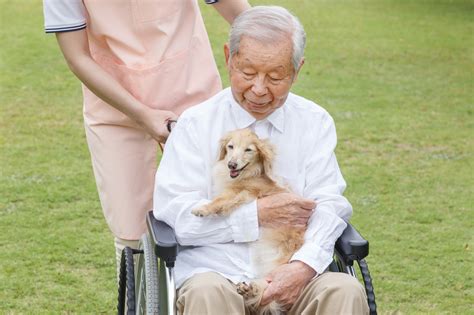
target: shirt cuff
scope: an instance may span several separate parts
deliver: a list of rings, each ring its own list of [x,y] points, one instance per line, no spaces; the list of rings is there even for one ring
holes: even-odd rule
[[[314,243],[305,243],[292,257],[289,262],[297,260],[303,262],[315,270],[318,274],[322,274],[327,268],[331,263],[333,259],[334,250],[326,250]]]
[[[227,220],[232,230],[232,237],[234,242],[238,243],[243,242],[248,242],[257,241],[259,234],[258,222],[257,201],[255,200],[251,202],[243,205],[231,213]]]

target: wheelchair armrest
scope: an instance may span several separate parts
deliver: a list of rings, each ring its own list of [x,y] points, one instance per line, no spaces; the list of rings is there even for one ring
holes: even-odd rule
[[[369,251],[369,242],[363,238],[355,228],[349,223],[347,223],[347,226],[342,234],[336,242],[335,249],[347,265],[353,265],[354,260],[358,261],[364,258],[368,255]]]
[[[153,240],[156,255],[165,261],[167,267],[174,267],[178,250],[178,246],[175,235],[173,230],[170,226],[163,222],[156,219],[153,215],[153,211],[149,211],[146,220],[149,232]]]

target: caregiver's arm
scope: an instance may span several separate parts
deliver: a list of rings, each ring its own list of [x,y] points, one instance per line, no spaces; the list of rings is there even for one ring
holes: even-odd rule
[[[220,0],[212,5],[219,12],[221,16],[229,22],[229,24],[232,24],[233,20],[242,12],[247,9],[251,7],[248,2],[247,0]]]
[[[91,57],[86,30],[82,30],[56,33],[58,43],[70,69],[92,92],[104,101],[123,113],[135,121],[157,141],[164,142],[168,136],[168,132],[166,128],[166,121],[170,119],[176,119],[176,115],[173,112],[154,109],[147,106],[140,102],[130,93],[114,78],[108,73]]]

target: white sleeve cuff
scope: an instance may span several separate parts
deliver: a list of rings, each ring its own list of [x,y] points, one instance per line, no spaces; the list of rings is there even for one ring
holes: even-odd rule
[[[305,243],[292,257],[289,262],[297,260],[303,262],[315,270],[319,274],[323,273],[331,263],[333,259],[333,251],[329,251],[324,249],[313,243]]]
[[[293,255],[290,261],[299,260],[305,263],[314,269],[319,274],[325,271],[332,261],[334,252],[334,247],[337,240],[343,232],[347,224],[347,223],[330,211],[326,210],[322,207],[317,207],[315,212],[310,220],[309,226],[305,236],[305,242],[301,248]]]
[[[251,242],[257,240],[259,236],[258,219],[257,204],[257,200],[252,201],[252,202],[245,204],[234,211],[230,215],[227,220],[232,230],[232,237],[235,243],[245,242]]]

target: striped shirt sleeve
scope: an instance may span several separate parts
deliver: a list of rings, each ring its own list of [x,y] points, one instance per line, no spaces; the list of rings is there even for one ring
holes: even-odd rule
[[[43,0],[43,7],[45,31],[47,33],[52,33],[74,31],[84,29],[86,26],[86,11],[82,0]]]

